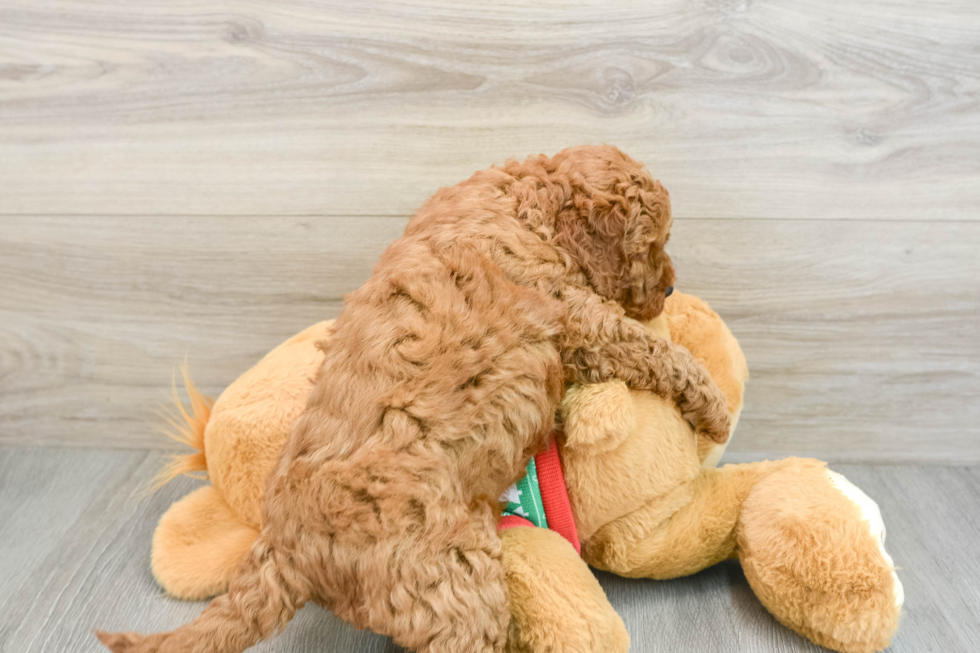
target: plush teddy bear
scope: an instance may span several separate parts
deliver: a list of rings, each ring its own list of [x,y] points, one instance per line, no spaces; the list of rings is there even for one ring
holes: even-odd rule
[[[517,653],[627,651],[630,637],[588,566],[625,576],[664,579],[691,574],[730,557],[739,559],[752,590],[779,621],[820,645],[848,653],[874,652],[886,647],[898,624],[903,595],[892,561],[883,546],[885,532],[876,503],[817,459],[793,459],[716,467],[724,448],[697,436],[673,404],[649,392],[631,391],[621,382],[569,387],[559,411],[560,429],[550,447],[532,460],[528,476],[502,498],[505,512],[500,531],[512,613],[507,650]],[[177,436],[198,451],[178,458],[160,476],[161,483],[179,474],[205,470],[211,482],[174,504],[161,519],[153,541],[152,570],[160,585],[177,598],[200,599],[224,592],[239,562],[259,534],[263,485],[295,418],[301,413],[322,359],[316,343],[330,339],[330,321],[312,326],[282,344],[228,387],[212,406],[184,375],[193,411],[184,413]],[[718,316],[696,297],[673,293],[663,313],[646,326],[686,347],[705,365],[726,396],[736,423],[748,372],[736,340]]]

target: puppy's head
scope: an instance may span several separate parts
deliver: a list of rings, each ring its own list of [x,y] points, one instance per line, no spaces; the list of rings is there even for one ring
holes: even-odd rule
[[[672,221],[669,196],[666,190],[644,167],[614,146],[583,146],[564,150],[553,158],[556,179],[570,187],[570,199],[559,213],[556,225],[557,242],[572,255],[597,293],[621,304],[631,318],[646,321],[660,314],[674,282],[674,270],[670,259],[664,250]]]

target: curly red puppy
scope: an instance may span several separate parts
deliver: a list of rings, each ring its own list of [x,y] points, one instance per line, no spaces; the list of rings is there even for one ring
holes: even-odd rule
[[[279,631],[305,601],[315,601],[356,626],[389,635],[400,645],[429,653],[503,651],[509,618],[500,542],[496,533],[497,497],[523,474],[529,458],[546,444],[565,382],[598,382],[614,378],[677,399],[686,418],[701,432],[721,442],[728,437],[729,423],[723,396],[687,351],[658,339],[637,322],[659,315],[675,274],[664,249],[671,223],[668,192],[640,165],[614,147],[573,147],[551,158],[539,156],[482,171],[455,187],[438,190],[384,254],[367,284],[346,297],[315,388],[266,485],[263,531],[226,595],[214,599],[197,620],[173,632],[150,635],[98,633],[101,640],[116,653],[236,653]]]

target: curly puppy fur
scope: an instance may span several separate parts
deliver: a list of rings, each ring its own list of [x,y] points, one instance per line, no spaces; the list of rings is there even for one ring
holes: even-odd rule
[[[213,600],[197,620],[173,632],[150,635],[98,633],[103,643],[118,653],[236,653],[281,630],[304,602],[312,600],[358,627],[389,635],[400,645],[428,653],[503,651],[509,617],[500,541],[496,533],[497,497],[522,474],[530,457],[544,447],[566,382],[600,382],[616,378],[676,399],[686,417],[704,435],[723,442],[730,430],[724,397],[687,351],[656,338],[638,322],[659,315],[675,274],[664,249],[671,224],[668,192],[639,164],[612,146],[570,148],[551,158],[539,156],[482,171],[454,187],[438,190],[383,255],[370,280],[346,299],[314,390],[266,484],[263,531],[226,594]]]

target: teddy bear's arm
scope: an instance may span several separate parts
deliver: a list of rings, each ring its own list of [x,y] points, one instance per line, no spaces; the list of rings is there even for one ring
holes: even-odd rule
[[[676,400],[685,418],[702,434],[718,442],[725,442],[730,434],[731,417],[726,408],[726,399],[705,368],[685,349],[657,336],[640,323],[626,317],[623,308],[614,302],[604,300],[589,290],[572,286],[562,292],[567,308],[562,356],[568,382],[593,383],[620,379],[634,389],[651,390],[662,396]]]

